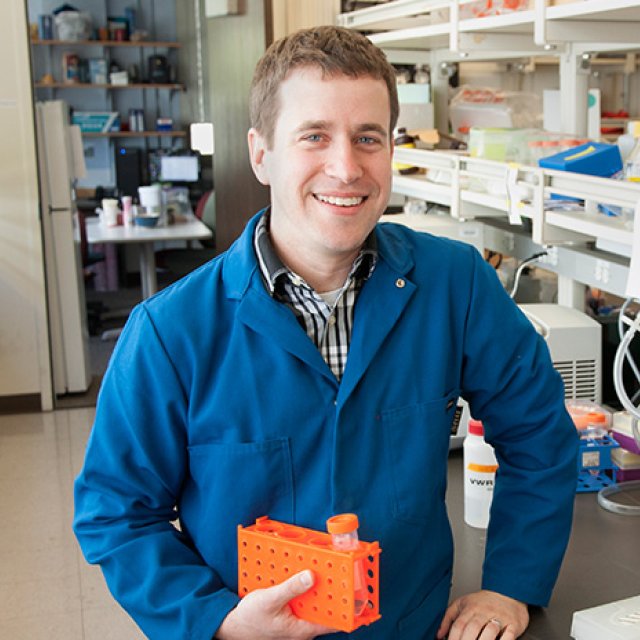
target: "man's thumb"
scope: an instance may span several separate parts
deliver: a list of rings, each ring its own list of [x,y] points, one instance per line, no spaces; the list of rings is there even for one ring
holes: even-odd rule
[[[278,585],[268,590],[273,599],[271,604],[278,609],[283,607],[292,599],[306,592],[314,584],[314,577],[312,571],[306,570],[295,575]]]

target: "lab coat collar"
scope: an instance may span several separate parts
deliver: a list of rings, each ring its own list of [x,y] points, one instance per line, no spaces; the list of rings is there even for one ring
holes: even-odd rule
[[[253,234],[257,223],[264,209],[249,220],[244,231],[228,251],[223,268],[223,279],[228,297],[239,301],[238,318],[248,326],[305,362],[339,386],[338,403],[346,399],[356,386],[414,294],[416,287],[406,276],[415,264],[408,244],[402,240],[393,225],[377,225],[376,234],[378,243],[379,259],[373,274],[360,293],[356,311],[354,327],[347,365],[340,385],[315,347],[288,308],[270,297],[261,278],[253,244]]]

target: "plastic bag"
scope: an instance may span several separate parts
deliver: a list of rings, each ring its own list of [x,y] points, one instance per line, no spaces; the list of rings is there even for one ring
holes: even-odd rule
[[[58,34],[58,40],[76,41],[87,40],[91,37],[92,25],[91,17],[88,13],[76,11],[60,11],[54,18]]]

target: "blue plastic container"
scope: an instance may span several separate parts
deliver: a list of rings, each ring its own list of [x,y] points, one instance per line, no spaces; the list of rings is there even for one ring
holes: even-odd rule
[[[539,159],[539,166],[548,169],[572,172],[602,177],[610,177],[622,170],[623,165],[619,147],[615,145],[594,142],[590,142],[554,155]]]

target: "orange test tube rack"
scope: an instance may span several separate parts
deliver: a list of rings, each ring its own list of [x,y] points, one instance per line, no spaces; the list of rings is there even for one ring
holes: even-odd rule
[[[264,516],[257,519],[255,524],[246,527],[238,526],[238,593],[242,597],[254,590],[279,584],[299,572],[308,569],[313,572],[315,579],[314,585],[306,592],[290,601],[290,606],[297,617],[345,632],[350,632],[361,626],[370,624],[380,619],[379,606],[379,555],[381,551],[378,543],[359,542],[357,549],[346,551],[334,550],[330,534],[276,521]],[[361,615],[355,616],[354,590],[356,577],[355,562],[362,562],[368,595],[367,605]]]

